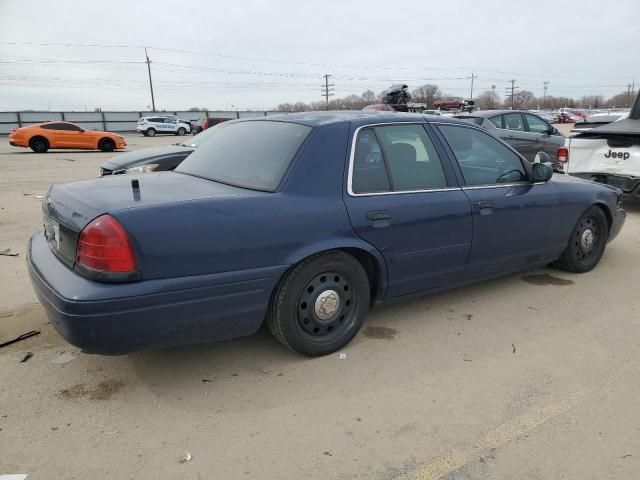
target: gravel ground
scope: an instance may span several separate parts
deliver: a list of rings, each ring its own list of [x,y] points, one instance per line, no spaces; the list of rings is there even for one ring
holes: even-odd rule
[[[346,357],[302,358],[282,348],[263,330],[251,337],[217,344],[157,350],[117,357],[88,356],[63,341],[50,326],[30,287],[24,263],[26,241],[41,225],[40,199],[49,184],[93,177],[110,153],[59,151],[41,155],[8,146],[6,139],[0,139],[0,250],[9,248],[20,257],[0,256],[0,342],[36,328],[42,334],[0,350],[0,474],[27,473],[29,480],[58,478],[71,479],[374,479],[633,479],[640,473],[640,307],[640,205],[628,205],[628,221],[619,238],[609,245],[600,265],[590,274],[574,275],[546,268],[374,310],[359,336],[344,351]],[[176,142],[176,137],[146,138],[129,135],[129,149]],[[34,354],[27,362],[18,362],[26,350]],[[69,363],[55,363],[64,353]]]

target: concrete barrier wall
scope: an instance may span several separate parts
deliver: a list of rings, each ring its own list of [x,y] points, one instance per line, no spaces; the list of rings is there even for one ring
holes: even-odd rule
[[[151,116],[174,115],[181,119],[194,122],[206,116],[215,117],[232,118],[230,119],[261,117],[285,112],[263,111],[179,111],[162,112],[140,111],[80,112],[67,111],[49,112],[29,112],[0,112],[0,135],[9,134],[12,129],[49,121],[58,121],[62,120],[72,122],[88,130],[105,130],[115,132],[126,132],[135,131],[138,119],[142,117]]]

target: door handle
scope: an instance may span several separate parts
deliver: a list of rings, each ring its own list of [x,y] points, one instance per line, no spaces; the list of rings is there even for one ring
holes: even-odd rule
[[[372,221],[381,220],[386,220],[391,219],[392,214],[388,211],[370,211],[368,212],[367,213],[367,219]]]
[[[480,209],[489,209],[494,208],[494,203],[489,201],[478,201],[474,202],[474,207]]]

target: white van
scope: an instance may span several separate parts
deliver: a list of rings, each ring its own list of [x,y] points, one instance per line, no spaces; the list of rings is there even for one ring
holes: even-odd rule
[[[136,130],[146,136],[154,136],[163,133],[179,135],[181,136],[191,132],[191,125],[174,117],[166,116],[157,116],[153,117],[142,117],[138,122]]]

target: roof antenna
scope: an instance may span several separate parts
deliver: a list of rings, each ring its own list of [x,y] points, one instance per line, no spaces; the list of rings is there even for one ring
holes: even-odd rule
[[[139,181],[138,179],[132,179],[131,181],[131,185],[133,193],[133,197],[134,201],[138,201],[141,199]]]

